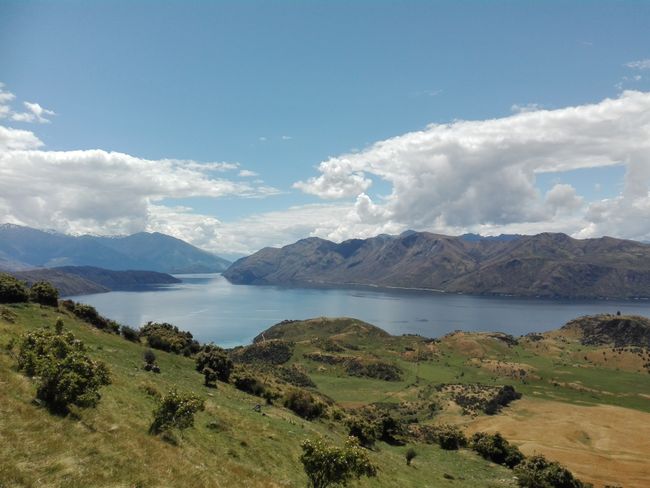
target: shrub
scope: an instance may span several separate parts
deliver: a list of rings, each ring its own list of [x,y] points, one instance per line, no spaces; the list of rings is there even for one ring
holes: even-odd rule
[[[217,380],[228,382],[231,373],[233,368],[233,363],[227,355],[224,350],[214,345],[205,345],[196,357],[196,370],[200,372],[204,375],[206,386],[214,386]]]
[[[262,397],[266,392],[266,388],[264,384],[254,376],[252,374],[244,372],[240,372],[235,375],[233,383],[236,388],[240,390],[253,395]]]
[[[498,433],[493,435],[482,432],[477,432],[472,437],[470,441],[470,447],[484,458],[496,463],[505,465],[512,469],[523,461],[524,456],[518,448],[512,445]]]
[[[368,459],[366,452],[359,445],[355,438],[351,437],[346,441],[345,446],[341,448],[325,444],[321,439],[314,441],[306,440],[301,445],[303,452],[300,458],[308,478],[308,487],[313,488],[325,488],[335,485],[345,486],[354,479],[358,479],[362,476],[375,477],[378,469]]]
[[[435,443],[439,444],[441,448],[448,450],[456,450],[467,445],[467,439],[463,432],[456,426],[449,424],[440,424],[436,425],[416,425],[411,427],[413,435],[417,438],[426,443]]]
[[[280,366],[272,370],[278,378],[294,386],[303,387],[315,387],[316,385],[306,373],[295,365],[289,366]]]
[[[287,394],[284,401],[284,406],[288,408],[301,417],[307,420],[312,420],[321,417],[325,411],[325,405],[314,397],[312,394],[304,390],[298,389],[291,389]]]
[[[140,336],[145,337],[149,346],[153,348],[187,356],[197,353],[201,348],[199,343],[194,340],[190,332],[180,330],[175,326],[168,323],[161,323],[149,322],[140,329]]]
[[[114,321],[101,316],[93,306],[88,305],[75,302],[71,300],[65,300],[60,303],[63,307],[85,322],[99,329],[114,333],[119,333],[120,325]]]
[[[351,417],[346,421],[346,425],[348,428],[348,434],[358,439],[361,445],[368,448],[373,446],[379,434],[377,425],[375,423],[360,417]]]
[[[0,303],[16,303],[27,302],[29,298],[27,290],[23,282],[22,282],[10,275],[4,273],[0,273]]]
[[[198,397],[192,394],[187,394],[179,393],[176,389],[172,389],[163,397],[154,412],[154,419],[149,429],[150,434],[158,434],[175,429],[183,430],[193,426],[195,413],[204,410],[204,402]]]
[[[536,455],[526,459],[515,468],[518,486],[522,488],[586,488],[593,485],[584,483],[574,477],[570,471],[558,463],[549,461],[543,455]]]
[[[58,291],[51,283],[44,281],[40,281],[33,284],[30,289],[30,300],[43,305],[57,307],[58,305]]]
[[[101,386],[110,384],[109,372],[104,363],[94,361],[86,355],[83,343],[75,339],[72,333],[62,331],[62,321],[56,332],[45,329],[30,332],[23,336],[20,344],[18,358],[18,368],[24,371],[28,376],[37,378],[37,398],[41,400],[53,411],[59,413],[66,413],[70,404],[82,407],[94,407],[101,397],[98,391]]]
[[[146,364],[150,364],[153,365],[156,361],[156,357],[155,353],[150,349],[146,349],[143,354],[143,358]]]
[[[136,329],[126,325],[123,325],[120,330],[122,336],[127,340],[133,342],[139,342],[139,331]]]
[[[232,351],[231,356],[234,361],[240,363],[261,363],[277,365],[283,364],[291,359],[294,348],[294,343],[281,340],[268,340],[263,342],[254,343],[248,346],[236,348]]]
[[[417,455],[417,453],[414,448],[410,448],[406,451],[405,455],[406,463],[409,467],[410,466],[412,461]]]

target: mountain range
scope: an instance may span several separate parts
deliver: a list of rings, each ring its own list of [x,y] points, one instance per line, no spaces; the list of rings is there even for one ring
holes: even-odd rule
[[[113,237],[87,235],[75,236],[39,230],[27,227],[4,223],[0,228],[0,267],[7,270],[18,271],[33,268],[49,268],[65,266],[90,266],[113,270],[146,270],[167,273],[201,273],[220,272],[226,269],[231,262],[191,245],[184,241],[164,234],[141,232],[127,236]]]
[[[545,233],[529,236],[501,236],[497,238],[483,238],[472,234],[456,237],[424,232],[408,231],[397,236],[382,235],[367,239],[353,239],[338,243],[314,237],[301,240],[281,248],[265,248],[234,263],[223,275],[234,284],[369,285],[383,287],[419,288],[458,293],[580,298],[650,298],[650,245],[638,242],[607,237],[579,240],[560,233]]]

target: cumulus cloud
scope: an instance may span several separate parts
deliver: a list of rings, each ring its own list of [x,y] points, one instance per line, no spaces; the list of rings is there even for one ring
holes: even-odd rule
[[[561,228],[554,220],[561,213],[570,233],[583,236],[606,233],[633,238],[650,238],[650,219],[641,217],[648,204],[648,173],[650,166],[650,93],[626,90],[616,99],[606,99],[599,103],[559,109],[527,111],[503,118],[429,125],[426,129],[378,142],[362,152],[346,154],[326,160],[318,166],[319,175],[293,185],[305,192],[326,199],[355,197],[348,219],[340,224],[338,233],[350,237],[359,226],[375,224],[377,229],[389,226],[443,231],[494,230],[513,228]],[[557,185],[543,196],[534,183],[538,174],[613,165],[624,164],[627,169],[625,188],[618,200],[595,203],[586,209],[582,199],[569,185]],[[381,202],[373,202],[367,193],[376,177],[391,185],[391,193]],[[626,226],[620,222],[627,214],[633,222]]]
[[[14,150],[18,150],[35,149],[41,147],[43,144],[31,131],[21,130],[0,126],[0,152]]]
[[[50,120],[45,117],[55,115],[54,111],[43,108],[39,103],[23,102],[26,112],[15,112],[11,114],[11,120],[22,122],[50,123]]]
[[[246,197],[257,197],[275,194],[277,190],[271,187],[213,177],[211,173],[229,167],[223,163],[202,164],[192,161],[164,160],[149,160],[122,153],[99,150],[63,151],[15,150],[17,137],[12,137],[14,149],[0,152],[0,208],[3,212],[2,221],[18,222],[30,226],[51,228],[68,232],[90,232],[108,234],[133,232],[149,228],[152,211],[160,201],[167,198],[220,197],[231,195]],[[4,131],[0,130],[0,141]]]
[[[241,177],[254,177],[259,176],[259,173],[250,170],[242,169],[244,170],[240,170],[238,174]]]
[[[540,110],[543,108],[540,104],[534,103],[529,103],[527,104],[513,104],[511,107],[511,112],[515,113],[519,113],[530,112]]]

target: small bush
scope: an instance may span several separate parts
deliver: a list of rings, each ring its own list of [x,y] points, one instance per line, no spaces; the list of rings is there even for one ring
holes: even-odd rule
[[[518,448],[512,445],[498,433],[493,435],[482,432],[477,432],[472,437],[470,441],[470,447],[484,458],[498,464],[505,465],[510,468],[514,468],[524,460],[524,456]]]
[[[150,349],[146,349],[143,354],[143,358],[146,364],[150,364],[153,365],[156,361],[156,357],[155,353]]]
[[[71,300],[65,300],[60,303],[64,308],[72,313],[77,317],[87,323],[99,329],[118,334],[121,326],[116,322],[100,315],[95,308],[89,305],[78,303]]]
[[[417,453],[414,448],[410,448],[406,451],[405,455],[406,463],[409,467],[410,466],[412,461],[417,455]]]
[[[235,348],[231,352],[232,360],[238,363],[262,363],[276,365],[284,364],[291,359],[294,348],[294,343],[281,340],[269,340],[262,342],[254,343],[248,346]]]
[[[515,468],[518,486],[522,488],[587,488],[593,485],[584,483],[574,477],[570,471],[558,463],[549,461],[543,455],[536,455],[526,459]]]
[[[295,365],[289,366],[280,366],[272,370],[278,378],[294,386],[303,387],[314,387],[316,386],[307,373]]]
[[[152,348],[187,356],[197,353],[201,348],[200,344],[194,340],[190,332],[180,330],[175,326],[168,323],[161,323],[149,322],[140,329],[140,336],[146,338],[148,345]]]
[[[358,479],[362,476],[375,477],[378,469],[370,462],[365,451],[360,447],[356,438],[352,437],[346,441],[344,447],[340,448],[325,444],[323,440],[305,441],[301,445],[303,452],[300,458],[308,478],[308,487],[313,488],[325,488],[336,485],[345,486],[354,479]]]
[[[310,393],[304,390],[298,389],[291,389],[287,394],[284,401],[284,406],[288,408],[301,417],[307,420],[312,420],[321,417],[325,412],[325,405]]]
[[[266,392],[266,388],[264,384],[253,375],[253,374],[245,372],[238,372],[234,377],[233,383],[235,387],[241,391],[251,394],[256,396],[263,397]]]
[[[421,441],[429,444],[436,443],[442,448],[448,450],[456,450],[467,445],[467,439],[464,433],[456,426],[449,424],[439,424],[437,425],[416,425],[411,427],[411,433]]]
[[[154,412],[154,419],[149,429],[149,433],[155,435],[175,429],[184,430],[194,425],[194,416],[196,412],[204,410],[204,402],[198,397],[192,394],[187,394],[179,393],[176,389],[172,389],[163,397]]]
[[[122,336],[127,340],[133,342],[139,342],[139,331],[136,329],[126,325],[123,325],[120,330]]]
[[[29,298],[29,295],[24,283],[8,274],[0,273],[0,303],[18,303],[27,302]]]
[[[76,339],[72,333],[63,331],[62,326],[57,328],[57,333],[47,329],[35,330],[24,335],[20,344],[18,358],[18,368],[31,377],[37,377],[37,398],[43,401],[53,412],[66,413],[70,405],[81,407],[93,407],[98,403],[101,397],[98,391],[101,386],[110,384],[109,372],[104,363],[92,360],[85,352],[85,348],[82,342]]]
[[[45,281],[40,281],[33,284],[30,289],[30,300],[36,303],[43,305],[57,307],[58,305],[58,298],[59,294],[57,289],[50,283]]]
[[[196,356],[196,370],[202,373],[204,376],[206,386],[214,386],[217,380],[228,382],[231,373],[233,368],[233,363],[223,349],[213,345],[205,345],[202,349]]]
[[[362,446],[369,448],[373,446],[379,434],[378,427],[375,423],[363,418],[354,416],[356,417],[351,417],[346,421],[346,425],[348,428],[348,435],[357,438]]]

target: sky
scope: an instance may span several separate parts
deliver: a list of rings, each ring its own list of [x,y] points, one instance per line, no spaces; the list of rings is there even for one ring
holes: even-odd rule
[[[634,1],[320,1],[0,1],[0,221],[77,234],[119,235],[142,231],[162,231],[230,259],[313,235],[337,241],[411,229],[456,235],[471,231],[479,234],[564,232],[577,238],[609,236],[650,241],[650,2]]]

